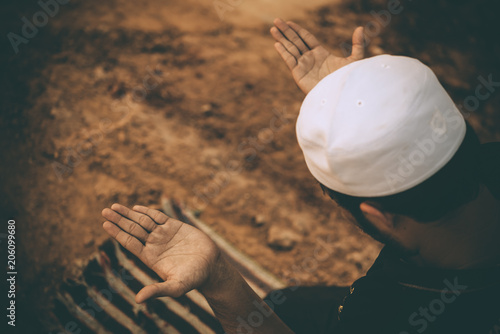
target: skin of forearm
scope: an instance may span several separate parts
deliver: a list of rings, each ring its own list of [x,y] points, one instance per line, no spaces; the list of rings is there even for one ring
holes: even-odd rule
[[[221,324],[227,334],[247,333],[258,334],[293,333],[279,318],[260,297],[256,294],[246,282],[238,271],[221,256],[218,260],[210,279],[200,290],[207,300]]]

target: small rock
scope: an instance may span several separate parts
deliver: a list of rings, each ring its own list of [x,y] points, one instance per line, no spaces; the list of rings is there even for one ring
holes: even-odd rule
[[[363,268],[363,263],[366,262],[366,258],[365,257],[362,253],[358,252],[353,252],[346,256],[346,259],[352,263],[360,270]]]
[[[302,234],[305,235],[309,235],[309,234],[311,227],[309,223],[304,220],[299,218],[300,219],[294,219],[292,222],[293,227]]]
[[[127,91],[124,83],[120,82],[115,82],[110,85],[109,84],[108,90],[113,99],[119,99],[123,97],[126,93]]]
[[[208,116],[212,114],[212,108],[211,104],[204,104],[203,106],[202,104],[201,110],[203,114]]]
[[[103,68],[104,67],[99,66],[94,69],[94,76],[96,79],[100,79],[104,78],[106,74]]]
[[[252,217],[251,221],[254,226],[258,226],[258,227],[263,225],[266,224],[266,220],[265,216],[261,214],[257,214],[257,215]]]
[[[211,157],[213,158],[209,158],[207,162],[210,167],[212,167],[217,170],[223,167],[222,164],[221,160],[215,157]],[[211,177],[215,177],[215,175],[214,175]]]
[[[94,240],[92,236],[88,235],[86,237],[85,235],[84,242],[84,247],[89,248],[93,246],[94,246],[95,241]]]
[[[291,250],[296,244],[302,240],[302,236],[295,232],[289,229],[277,226],[271,226],[268,231],[267,242],[270,247],[281,250]]]

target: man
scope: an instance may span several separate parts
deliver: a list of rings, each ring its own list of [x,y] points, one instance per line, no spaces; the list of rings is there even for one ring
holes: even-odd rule
[[[498,143],[480,145],[472,129],[465,121],[430,69],[415,59],[384,55],[363,60],[363,29],[358,27],[354,32],[352,55],[346,58],[335,57],[326,51],[311,34],[297,24],[276,19],[270,33],[277,40],[275,47],[291,71],[297,85],[306,95],[297,123],[297,137],[309,169],[326,193],[352,214],[359,226],[386,246],[366,276],[359,279],[349,288],[290,288],[270,294],[265,303],[248,286],[237,271],[222,258],[216,245],[199,230],[170,218],[158,211],[139,206],[129,209],[117,203],[102,212],[107,221],[102,225],[108,233],[163,278],[164,282],[145,287],[135,296],[138,303],[160,296],[178,297],[195,288],[204,294],[227,333],[500,333],[500,151]],[[259,314],[259,325],[250,328],[246,320]]]

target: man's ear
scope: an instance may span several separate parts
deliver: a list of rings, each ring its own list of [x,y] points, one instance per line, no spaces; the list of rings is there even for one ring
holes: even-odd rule
[[[360,209],[368,220],[378,229],[381,231],[391,232],[394,228],[394,215],[389,213],[384,212],[377,208],[373,205],[366,202],[360,203]]]

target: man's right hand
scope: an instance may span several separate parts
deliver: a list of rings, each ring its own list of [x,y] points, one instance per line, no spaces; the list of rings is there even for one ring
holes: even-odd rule
[[[108,220],[102,224],[107,233],[159,275],[165,281],[144,287],[136,296],[136,302],[141,303],[151,298],[166,296],[177,297],[183,295],[193,289],[210,288],[214,280],[219,280],[220,263],[220,251],[213,241],[205,234],[196,228],[169,217],[159,211],[142,206],[134,206],[132,210],[119,204],[113,204],[111,208],[107,208],[102,211],[102,216]]]
[[[249,319],[255,314],[262,314],[262,321],[251,329],[253,334],[272,334],[277,333],[294,334],[249,286],[237,270],[225,261],[215,243],[205,234],[196,228],[169,217],[159,211],[136,205],[131,209],[114,203],[111,207],[102,211],[102,216],[108,220],[102,225],[106,232],[158,274],[165,281],[144,287],[136,296],[136,302],[141,303],[151,298],[166,296],[178,297],[196,288],[204,295],[227,334],[241,332],[241,319]]]
[[[334,56],[323,47],[311,33],[297,24],[291,21],[285,22],[278,18],[274,20],[275,27],[271,27],[271,35],[276,39],[275,47],[278,52],[292,73],[293,78],[300,89],[307,94],[322,79],[331,73],[344,66],[355,61],[363,59],[364,55],[364,46],[363,27],[358,27],[354,32],[352,38],[352,54],[346,58]]]

